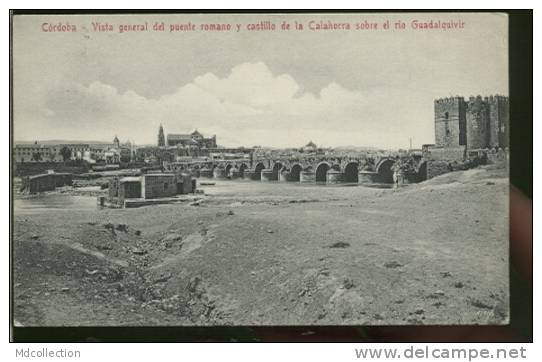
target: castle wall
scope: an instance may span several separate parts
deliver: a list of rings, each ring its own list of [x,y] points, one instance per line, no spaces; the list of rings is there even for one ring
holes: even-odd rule
[[[489,144],[489,133],[490,129],[489,116],[489,106],[487,102],[482,99],[479,95],[478,97],[470,97],[468,102],[466,118],[467,120],[467,147],[471,149],[487,148]]]
[[[434,106],[435,124],[435,137],[437,146],[446,147],[456,147],[465,143],[465,124],[466,120],[465,115],[465,103],[462,97],[452,97],[435,100]]]
[[[507,97],[501,96],[491,96],[488,101],[489,105],[489,121],[490,125],[489,142],[489,147],[500,147],[504,149],[509,146],[509,102]]]
[[[464,160],[466,157],[466,146],[460,146],[458,147],[442,147],[438,148],[434,147],[429,148],[424,152],[423,156],[425,159],[438,161],[445,160],[443,161]]]
[[[468,149],[478,149],[496,147],[505,148],[509,146],[509,101],[508,97],[496,95],[489,97],[470,97],[467,102],[461,97],[455,97],[439,99],[434,101],[435,143],[436,148],[455,148],[466,145]]]

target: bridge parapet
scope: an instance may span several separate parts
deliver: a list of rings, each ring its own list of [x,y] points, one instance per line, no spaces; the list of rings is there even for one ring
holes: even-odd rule
[[[168,163],[164,163],[165,169],[174,172],[182,171],[191,173],[195,176],[225,178],[229,179],[238,178],[261,180],[299,182],[318,182],[335,183],[342,182],[355,183],[377,178],[386,182],[391,182],[393,174],[399,165],[407,174],[406,168],[411,169],[413,173],[418,173],[423,160],[410,156],[385,155],[371,156],[318,156],[311,155],[304,157],[255,158],[251,160],[244,159],[218,160],[190,160]]]

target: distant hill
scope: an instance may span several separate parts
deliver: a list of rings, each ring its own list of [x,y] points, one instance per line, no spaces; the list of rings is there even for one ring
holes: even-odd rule
[[[95,141],[91,140],[87,141],[75,140],[37,140],[38,144],[43,144],[47,145],[56,144],[110,144],[113,142],[99,141]],[[13,144],[32,144],[36,141],[20,141],[16,140]]]
[[[334,150],[339,151],[354,151],[358,152],[367,151],[378,151],[382,149],[376,147],[362,146],[340,146],[338,147],[334,147]]]

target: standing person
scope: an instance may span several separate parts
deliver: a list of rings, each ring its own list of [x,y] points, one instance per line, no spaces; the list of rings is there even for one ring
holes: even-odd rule
[[[392,167],[393,175],[393,180],[394,188],[398,188],[398,182],[399,178],[397,164],[396,162]]]
[[[397,175],[397,187],[401,186],[403,184],[404,178],[404,174],[402,169],[401,166],[398,166]]]
[[[401,183],[402,185],[403,180],[402,179],[403,175],[402,173],[402,169],[399,161],[396,161],[393,165],[392,167],[393,175],[394,188],[398,188]]]

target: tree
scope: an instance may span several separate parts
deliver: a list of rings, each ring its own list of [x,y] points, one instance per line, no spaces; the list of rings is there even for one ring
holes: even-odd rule
[[[65,146],[63,147],[62,147],[60,151],[60,155],[63,157],[63,161],[65,162],[71,158],[72,153],[71,149]]]

